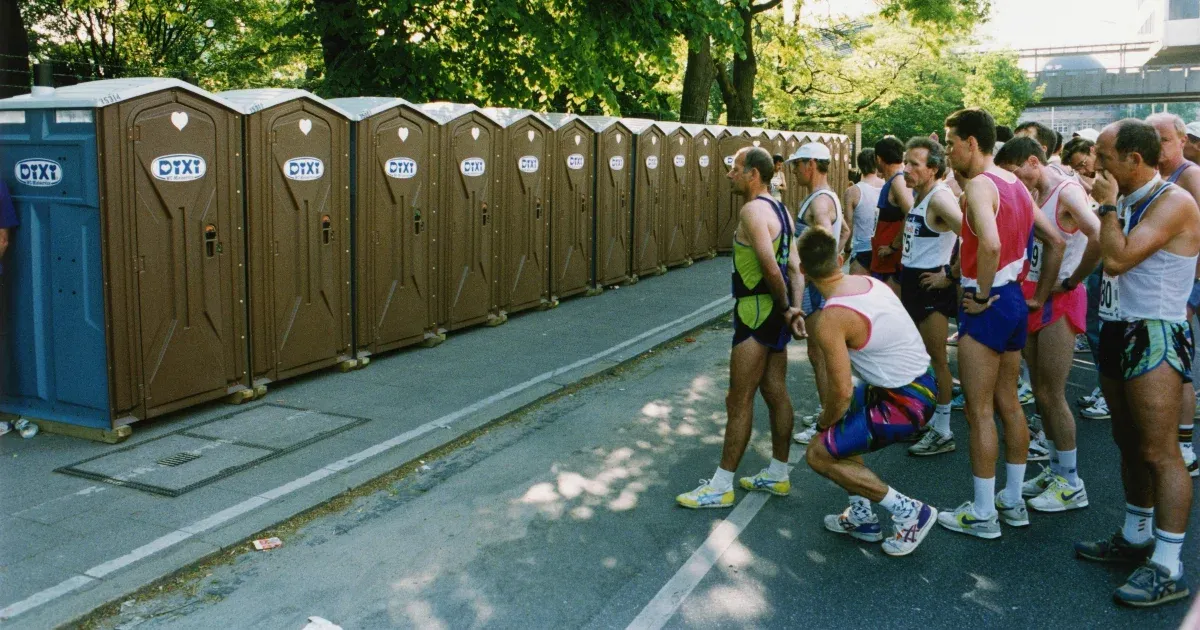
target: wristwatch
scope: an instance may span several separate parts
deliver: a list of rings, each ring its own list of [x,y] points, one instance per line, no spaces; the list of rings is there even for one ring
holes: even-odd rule
[[[1118,211],[1118,206],[1111,204],[1103,204],[1097,209],[1097,213],[1100,217],[1104,217],[1107,214]]]
[[[1071,281],[1070,277],[1062,279],[1064,280],[1060,283],[1064,291],[1072,291],[1079,284],[1078,281],[1074,282]]]
[[[972,299],[978,304],[987,304],[991,296],[984,296],[982,297],[977,293],[972,294]]]

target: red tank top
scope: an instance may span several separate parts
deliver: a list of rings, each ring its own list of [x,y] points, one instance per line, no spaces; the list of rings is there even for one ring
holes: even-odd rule
[[[992,284],[994,288],[1023,279],[1028,271],[1027,253],[1032,246],[1033,228],[1033,202],[1021,181],[1007,182],[995,174],[985,171],[985,175],[994,183],[999,195],[999,209],[996,215],[996,222],[1001,248],[997,269]],[[962,281],[964,287],[978,288],[978,265],[977,257],[979,242],[978,237],[968,221],[964,220],[962,234],[961,259]]]

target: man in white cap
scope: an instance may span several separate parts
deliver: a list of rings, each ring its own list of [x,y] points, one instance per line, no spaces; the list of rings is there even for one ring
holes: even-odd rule
[[[812,142],[800,146],[787,160],[793,167],[797,184],[808,188],[811,192],[798,209],[796,220],[796,237],[809,228],[820,228],[833,235],[838,242],[838,251],[842,251],[850,235],[849,227],[845,222],[838,196],[829,186],[828,177],[831,155],[829,148],[822,143]],[[801,307],[806,329],[811,330],[818,324],[820,311],[826,302],[814,285],[809,284],[804,290]],[[823,357],[816,344],[810,342],[807,346],[808,356],[814,371],[819,400],[824,400],[827,381]],[[816,432],[816,420],[820,413],[800,419],[806,426],[793,437],[799,444],[807,444]]]
[[[1186,142],[1184,146],[1184,157],[1190,161],[1200,163],[1200,120],[1186,124]]]
[[[1092,128],[1085,128],[1073,133],[1073,137],[1081,137],[1093,143],[1095,143],[1099,136],[1099,132]]]

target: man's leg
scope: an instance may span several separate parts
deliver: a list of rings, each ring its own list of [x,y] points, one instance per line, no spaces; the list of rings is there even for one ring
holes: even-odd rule
[[[964,393],[966,414],[969,428],[971,469],[974,477],[975,493],[974,507],[976,515],[987,516],[994,513],[995,471],[998,448],[998,440],[994,414],[994,391],[1003,385],[998,384],[1001,355],[968,335],[961,335],[959,342],[960,379]],[[1015,397],[1015,379],[1010,389]],[[1022,449],[1022,457],[1026,454]]]
[[[1200,465],[1197,461],[1193,443],[1194,419],[1196,408],[1196,394],[1191,384],[1185,384],[1180,393],[1180,404],[1178,430],[1178,441],[1187,470],[1191,476],[1200,476]],[[1190,305],[1187,309],[1187,325],[1191,328],[1191,322],[1194,312]],[[1195,340],[1195,332],[1193,328],[1192,333]],[[1191,362],[1194,366],[1194,355]]]
[[[1165,362],[1153,370],[1126,383],[1124,388],[1133,425],[1140,438],[1139,460],[1130,468],[1139,467],[1144,474],[1131,475],[1135,483],[1147,484],[1126,495],[1144,503],[1148,498],[1155,509],[1155,535],[1157,539],[1153,560],[1171,571],[1173,577],[1177,577],[1181,570],[1179,555],[1183,535],[1186,531],[1192,496],[1192,484],[1183,463],[1171,418],[1178,417],[1178,388],[1184,385],[1179,373]]]
[[[814,373],[814,378],[816,383],[819,401],[823,406],[825,401],[827,378],[823,356],[817,344],[810,339],[806,344],[807,354]],[[815,331],[821,319],[821,313],[818,309],[805,318],[805,326],[807,331]]]
[[[772,442],[772,458],[767,468],[752,477],[743,477],[738,481],[745,490],[760,490],[784,497],[790,493],[789,464],[789,456],[794,420],[794,412],[786,384],[787,352],[769,352],[766,361],[766,367],[759,387],[769,411]]]
[[[1089,501],[1078,473],[1075,417],[1066,399],[1066,385],[1073,361],[1074,332],[1066,318],[1061,318],[1031,338],[1028,347],[1036,347],[1036,363],[1031,365],[1035,378],[1034,389],[1051,449],[1051,469],[1055,478],[1048,479],[1043,491],[1029,500],[1029,506],[1037,510],[1055,512],[1086,507]],[[1031,488],[1025,487],[1022,493],[1026,495]]]
[[[950,426],[951,404],[953,396],[953,378],[949,366],[946,345],[946,338],[948,334],[948,318],[940,312],[936,311],[927,315],[917,326],[931,361],[931,366],[934,371],[938,390],[934,415],[930,423],[931,433],[927,432],[918,443],[907,449],[910,454],[925,456],[955,451],[956,446],[953,440],[953,432]]]
[[[1006,352],[1000,356],[998,375],[994,397],[994,405],[1004,427],[1006,451],[1006,485],[996,502],[1000,510],[1000,516],[1009,526],[1024,526],[1029,524],[1028,514],[1021,493],[1026,467],[1030,437],[1027,420],[1017,394],[1016,384],[1021,370],[1021,352]]]

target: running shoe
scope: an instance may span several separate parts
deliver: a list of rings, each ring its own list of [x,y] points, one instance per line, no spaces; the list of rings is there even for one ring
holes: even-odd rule
[[[789,496],[791,484],[789,479],[778,480],[770,478],[769,469],[765,468],[752,477],[742,477],[738,480],[742,488],[749,491],[759,490],[764,491],[777,496]]]
[[[1079,398],[1076,402],[1077,406],[1086,408],[1094,404],[1097,400],[1102,398],[1102,394],[1100,388],[1097,386],[1090,394]]]
[[[937,430],[930,428],[917,443],[912,445],[908,449],[909,454],[916,456],[930,456],[954,451],[956,447],[953,435],[949,436],[943,436]]]
[[[1189,474],[1192,477],[1200,476],[1200,461],[1199,463],[1194,449],[1181,449],[1183,454],[1183,458]]]
[[[1050,454],[1044,431],[1037,431],[1035,432],[1031,430],[1031,433],[1027,457],[1027,461],[1048,461]]]
[[[1078,557],[1093,561],[1105,563],[1136,564],[1144,563],[1151,557],[1154,547],[1154,538],[1142,545],[1134,545],[1126,540],[1119,528],[1110,538],[1096,541],[1083,541],[1074,543],[1074,549]]]
[[[946,342],[948,346],[957,346],[958,341],[960,333],[956,332],[948,336]]]
[[[1090,347],[1087,341],[1086,335],[1076,335],[1074,350],[1075,353],[1083,353],[1090,352]]]
[[[959,393],[953,398],[951,403],[952,409],[957,410],[963,410],[965,407],[965,394]]]
[[[1185,577],[1171,578],[1169,569],[1153,561],[1149,561],[1132,572],[1126,583],[1114,591],[1113,598],[1118,603],[1135,607],[1151,607],[1188,597],[1190,593]]]
[[[711,508],[726,508],[734,506],[735,494],[732,489],[722,491],[711,486],[709,480],[701,479],[701,485],[693,491],[678,495],[676,499],[677,503],[683,507],[694,509]]]
[[[1051,484],[1056,476],[1048,466],[1042,465],[1040,473],[1033,478],[1024,482],[1022,486],[1022,494],[1023,498],[1033,498],[1043,493]]]
[[[1015,527],[1024,527],[1030,525],[1029,516],[1024,501],[1018,501],[1012,505],[1006,504],[1002,498],[1003,493],[997,493],[994,503],[1000,519],[1007,525]]]
[[[962,388],[960,382],[955,382],[952,387],[952,396],[958,396],[962,394]]]
[[[951,512],[940,512],[937,517],[938,523],[949,530],[987,539],[994,539],[1001,537],[1001,532],[997,513],[983,518],[977,514],[971,501],[967,501]]]
[[[894,535],[882,543],[882,551],[889,556],[904,556],[912,553],[928,534],[937,520],[938,511],[930,506],[922,504],[916,519],[902,523],[897,521],[893,518]]]
[[[806,445],[810,443],[811,439],[816,435],[818,431],[817,427],[814,425],[796,433],[793,437],[795,442],[802,445]]]
[[[880,542],[883,538],[882,529],[877,516],[872,513],[868,518],[864,519],[855,515],[852,505],[839,514],[825,515],[824,524],[827,530],[837,533],[846,534],[856,539],[868,542]]]
[[[819,404],[817,408],[813,413],[800,417],[799,422],[799,426],[805,428],[815,426],[819,420],[822,413],[822,408]]]
[[[1088,419],[1099,420],[1110,419],[1111,417],[1107,403],[1103,396],[1100,396],[1088,407],[1080,411],[1081,417]]]
[[[1018,395],[1020,404],[1024,405],[1034,402],[1034,396],[1030,385],[1028,381],[1020,377],[1018,384]]]
[[[1029,508],[1041,512],[1061,512],[1088,507],[1089,502],[1084,484],[1080,479],[1078,487],[1073,487],[1063,476],[1055,475],[1048,487],[1040,494],[1027,502]]]

